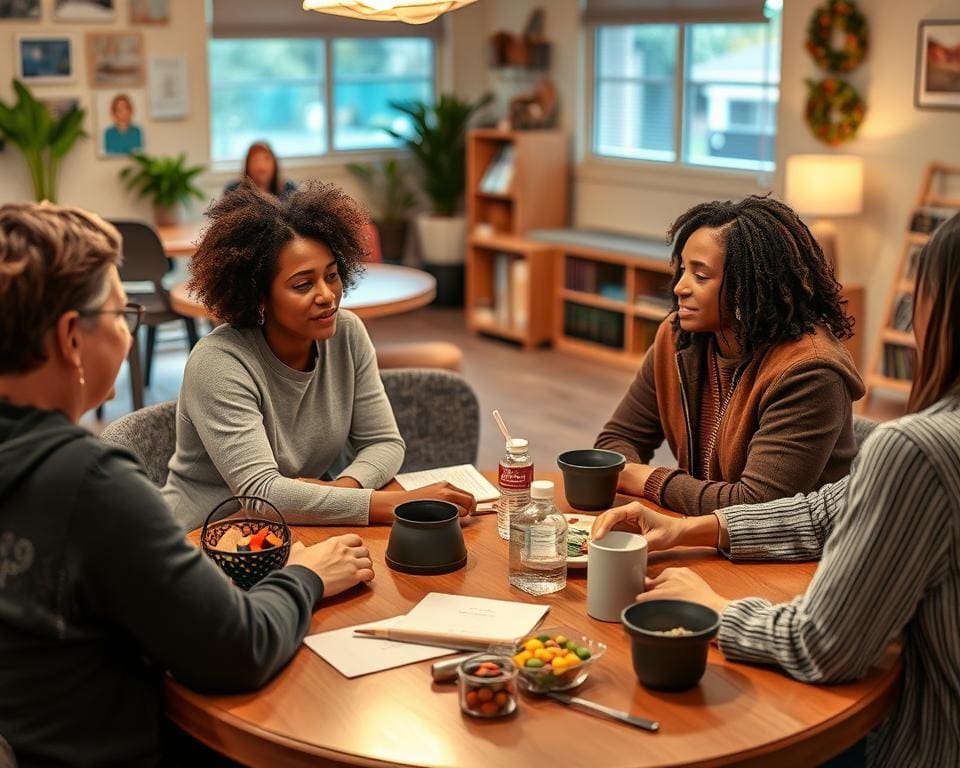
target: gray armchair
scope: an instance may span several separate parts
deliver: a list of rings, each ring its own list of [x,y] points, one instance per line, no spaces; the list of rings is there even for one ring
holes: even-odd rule
[[[401,471],[414,471],[433,467],[476,462],[479,438],[479,405],[474,391],[462,376],[444,369],[386,369],[381,376],[396,417],[399,430],[406,444],[406,456]],[[168,463],[174,452],[176,443],[176,401],[170,401],[131,412],[108,425],[101,435],[102,439],[128,449],[139,459],[151,481],[160,487],[165,484],[168,472]]]

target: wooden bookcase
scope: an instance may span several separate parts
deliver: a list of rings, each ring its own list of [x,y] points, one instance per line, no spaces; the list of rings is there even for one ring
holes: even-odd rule
[[[944,191],[949,188],[960,189],[960,166],[932,163],[926,168],[917,196],[915,209],[908,224],[899,264],[890,288],[882,328],[875,341],[866,380],[867,390],[861,408],[867,410],[880,393],[902,400],[908,396],[912,386],[912,377],[916,356],[916,346],[912,330],[912,310],[916,257],[929,238],[931,232],[919,231],[915,225],[919,216],[928,216],[929,230],[934,229],[930,211],[942,212],[942,218],[960,209],[960,192],[951,197]]]
[[[530,349],[551,340],[553,331],[553,296],[543,290],[544,286],[552,286],[555,255],[553,246],[524,239],[523,235],[531,229],[566,226],[568,211],[568,141],[565,132],[554,130],[505,131],[493,129],[474,129],[467,136],[467,227],[468,231],[465,298],[468,329],[517,342]]]

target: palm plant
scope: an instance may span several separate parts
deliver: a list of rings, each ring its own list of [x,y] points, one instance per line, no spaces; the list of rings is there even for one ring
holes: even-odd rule
[[[28,166],[34,190],[35,201],[57,202],[57,188],[60,166],[63,159],[78,139],[87,135],[81,127],[86,111],[77,107],[66,112],[58,118],[53,117],[46,105],[37,100],[21,82],[14,80],[13,86],[17,99],[12,106],[0,101],[0,137],[19,149]]]
[[[175,157],[150,156],[144,153],[135,152],[130,154],[130,158],[134,161],[134,165],[123,168],[120,172],[120,176],[126,183],[127,188],[136,192],[140,198],[150,198],[154,205],[159,223],[173,223],[177,216],[173,212],[177,210],[180,204],[189,204],[191,198],[206,199],[205,193],[193,183],[194,178],[206,169],[201,165],[186,167],[186,155],[182,153]]]
[[[439,216],[453,216],[460,207],[466,184],[466,137],[468,125],[473,115],[492,101],[492,94],[486,94],[474,102],[466,102],[453,95],[442,95],[434,105],[418,100],[391,102],[391,107],[408,116],[412,124],[412,133],[408,135],[389,128],[384,129],[408,148],[420,167],[423,189],[432,206],[434,213]]]
[[[348,171],[358,179],[367,191],[378,222],[393,223],[405,220],[407,216],[417,205],[416,197],[409,187],[403,173],[403,168],[396,158],[390,158],[377,165],[370,163],[351,163],[347,165]]]

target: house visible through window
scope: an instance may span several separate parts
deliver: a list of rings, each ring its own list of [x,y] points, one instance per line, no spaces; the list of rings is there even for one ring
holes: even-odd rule
[[[397,144],[383,128],[387,126],[404,133],[409,127],[405,116],[389,107],[391,101],[413,99],[433,100],[434,92],[434,42],[429,38],[407,37],[401,38],[273,39],[212,39],[209,44],[209,68],[211,103],[211,154],[213,161],[241,161],[249,145],[255,140],[268,140],[280,157],[323,155],[329,151],[388,148]]]
[[[674,163],[765,171],[773,169],[780,65],[780,10],[772,10],[768,23],[704,24],[650,24],[597,27],[595,35],[593,150],[595,155]],[[678,108],[678,93],[683,100]]]

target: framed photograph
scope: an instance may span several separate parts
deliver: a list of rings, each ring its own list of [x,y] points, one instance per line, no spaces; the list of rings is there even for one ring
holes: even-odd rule
[[[80,107],[80,99],[75,96],[44,96],[42,97],[36,97],[38,101],[46,106],[52,117],[55,121],[61,118],[69,112]]]
[[[113,21],[115,17],[115,0],[54,0],[54,17],[57,21],[80,22],[106,22]]]
[[[61,83],[73,81],[75,76],[73,58],[73,38],[67,35],[18,35],[16,39],[16,61],[17,77],[26,84]]]
[[[0,21],[15,19],[40,19],[41,15],[40,0],[0,0]]]
[[[134,151],[142,151],[145,147],[144,132],[142,126],[145,113],[145,96],[143,90],[118,90],[114,91],[100,91],[95,94],[96,134],[99,157],[124,157]]]
[[[915,86],[915,105],[919,108],[960,110],[960,20],[932,20],[920,22],[918,29],[918,44]]]
[[[142,33],[87,33],[87,52],[90,86],[97,88],[110,88],[143,86],[144,80],[144,46]]]
[[[149,111],[151,119],[166,120],[184,119],[188,116],[189,106],[187,59],[182,54],[171,56],[153,56],[149,58]]]
[[[170,20],[170,0],[129,0],[130,4],[130,22],[134,24],[167,24]]]

